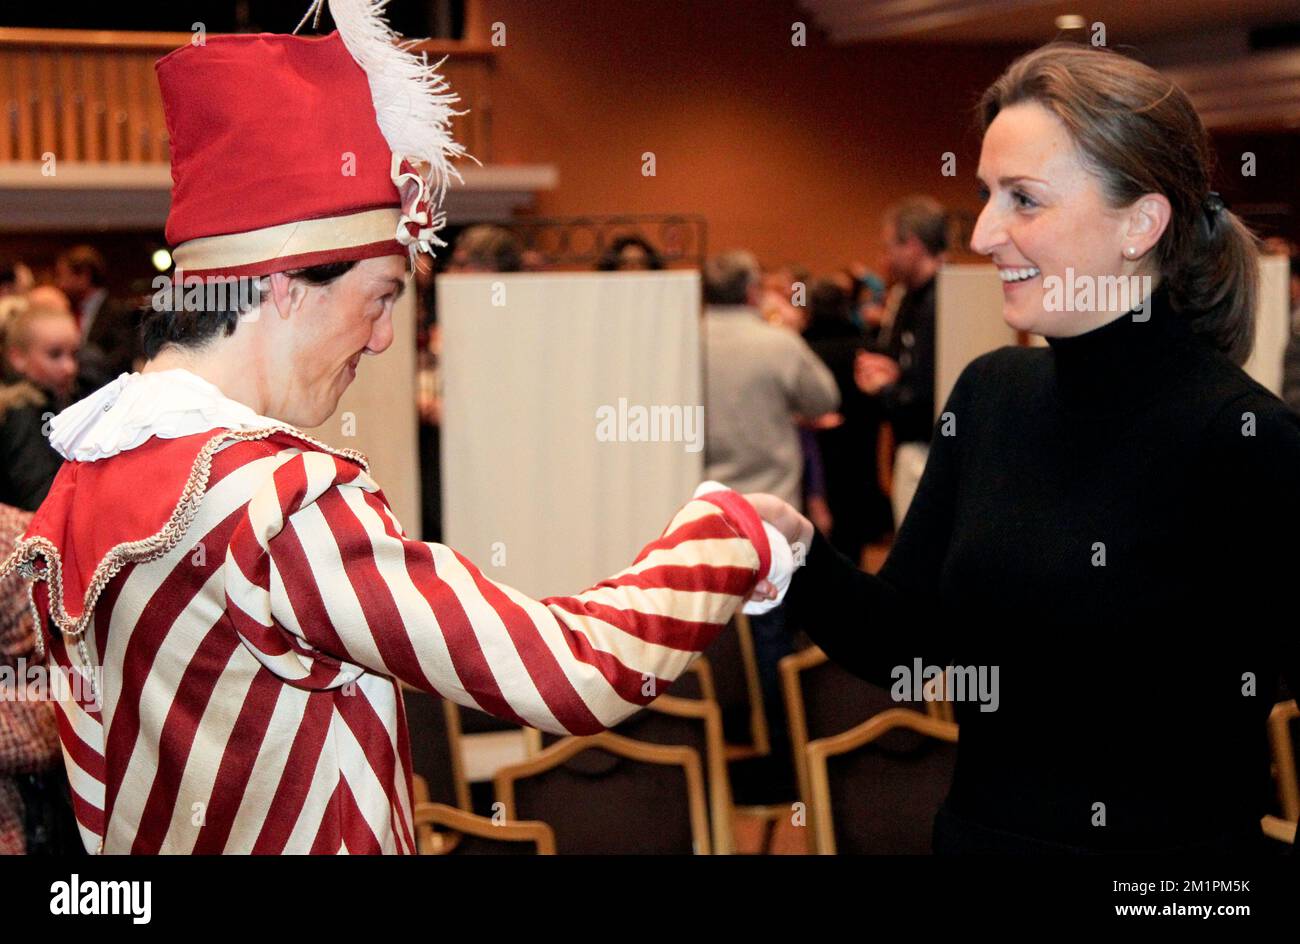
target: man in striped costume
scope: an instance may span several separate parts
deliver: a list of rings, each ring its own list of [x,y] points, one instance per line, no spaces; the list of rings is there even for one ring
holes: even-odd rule
[[[773,546],[751,504],[733,492],[716,492],[689,502],[631,567],[576,596],[534,600],[489,579],[452,549],[407,538],[357,452],[335,450],[301,432],[331,415],[362,354],[377,355],[393,342],[391,307],[406,280],[408,251],[436,242],[436,202],[454,144],[406,139],[384,125],[383,77],[359,68],[396,54],[370,0],[333,0],[338,33],[319,39],[269,35],[210,38],[160,60],[158,68],[172,141],[174,196],[167,234],[187,275],[265,275],[254,311],[152,312],[146,326],[146,369],[125,375],[54,419],[52,442],[67,460],[26,534],[0,571],[23,570],[50,659],[70,682],[57,703],[62,747],[86,848],[106,852],[412,852],[411,773],[400,681],[520,723],[559,733],[595,733],[638,710],[684,671],[768,573]],[[403,101],[398,111],[420,115],[422,132],[444,134],[448,94],[425,73],[419,92],[435,101]],[[339,152],[354,156],[356,176],[339,176]]]

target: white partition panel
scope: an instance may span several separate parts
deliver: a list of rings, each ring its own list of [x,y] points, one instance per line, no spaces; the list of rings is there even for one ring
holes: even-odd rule
[[[661,532],[674,511],[690,497],[702,474],[702,391],[698,272],[457,274],[439,277],[437,286],[444,386],[442,458],[445,540],[494,578],[533,596],[574,593],[630,564],[638,549]]]
[[[335,412],[324,424],[311,430],[312,435],[335,447],[359,450],[366,455],[373,475],[406,533],[413,537],[421,537],[418,436],[415,396],[416,386],[416,333],[413,282],[393,308],[394,342],[382,355],[361,357],[356,378],[340,400]]]
[[[979,355],[1003,346],[1017,344],[1017,334],[1002,318],[1003,289],[995,267],[987,264],[949,265],[942,266],[936,282],[936,411],[941,410],[962,370]]]
[[[1260,291],[1257,306],[1255,346],[1244,368],[1251,377],[1277,395],[1281,394],[1283,375],[1283,361],[1290,330],[1289,284],[1290,272],[1289,260],[1285,255],[1265,256],[1261,261]]]

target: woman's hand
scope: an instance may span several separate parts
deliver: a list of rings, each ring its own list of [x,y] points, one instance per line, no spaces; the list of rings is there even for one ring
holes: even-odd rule
[[[748,493],[743,496],[751,505],[763,520],[776,529],[791,546],[797,564],[801,562],[810,547],[814,533],[812,522],[783,500],[773,495],[764,493]],[[758,581],[749,599],[755,601],[765,601],[775,599],[778,592],[776,586],[764,577]]]
[[[797,545],[806,553],[811,544],[814,533],[814,527],[811,521],[783,500],[773,495],[764,493],[748,493],[743,496],[751,505],[763,520],[770,524],[783,535],[793,548]],[[800,556],[796,550],[796,560]]]

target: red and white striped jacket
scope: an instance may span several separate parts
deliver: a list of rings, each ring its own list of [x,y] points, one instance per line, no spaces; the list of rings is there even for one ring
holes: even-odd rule
[[[86,848],[113,853],[412,852],[411,766],[399,681],[551,733],[587,734],[612,726],[645,704],[689,666],[768,571],[771,553],[758,516],[734,491],[690,501],[629,568],[575,596],[534,600],[489,578],[450,547],[407,539],[358,452],[334,450],[296,430],[213,430],[174,439],[154,438],[105,460],[66,462],[23,540],[0,568],[1,574],[18,565],[31,580],[31,601],[48,643],[49,660],[66,674],[87,666],[95,685],[68,688],[58,705],[62,746]]]

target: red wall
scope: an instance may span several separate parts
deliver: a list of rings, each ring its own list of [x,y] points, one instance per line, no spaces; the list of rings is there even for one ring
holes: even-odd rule
[[[981,92],[1021,50],[1014,48],[911,45],[832,47],[800,7],[785,0],[687,2],[683,0],[555,0],[480,0],[467,38],[487,43],[492,22],[505,23],[506,45],[497,50],[492,87],[492,161],[500,163],[549,163],[559,167],[559,188],[540,197],[536,212],[545,216],[593,213],[699,213],[708,219],[710,248],[751,247],[767,265],[796,261],[821,272],[857,259],[876,264],[880,215],[889,202],[913,192],[928,192],[954,207],[977,210],[974,175],[979,152],[971,108]],[[808,24],[807,47],[791,46],[791,25],[798,19]],[[957,153],[957,177],[941,176],[943,152]],[[641,154],[656,154],[657,177],[641,175]]]

